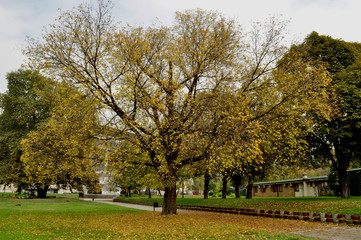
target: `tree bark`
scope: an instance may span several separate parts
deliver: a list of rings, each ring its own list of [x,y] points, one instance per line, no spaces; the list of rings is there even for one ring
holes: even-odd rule
[[[210,174],[208,172],[207,170],[204,176],[204,191],[203,196],[204,194],[204,199],[208,199],[209,194],[209,190]]]
[[[148,197],[151,198],[151,192],[149,186],[148,189]]]
[[[249,176],[247,187],[246,192],[246,199],[252,199],[253,181],[253,177],[251,176]]]
[[[336,167],[338,178],[340,189],[341,198],[349,198],[350,196],[350,192],[347,173],[347,168],[349,167],[351,158],[347,152],[347,148],[345,149],[344,150],[343,146],[348,144],[348,142],[346,141],[341,141],[339,142],[337,138],[336,140],[332,141],[334,142],[335,149],[335,153],[337,160]]]
[[[239,174],[235,174],[234,176],[234,180],[235,194],[235,198],[240,198],[240,192],[239,188],[241,183],[241,178]]]
[[[48,189],[50,187],[47,185],[43,188],[37,188],[37,198],[46,198]]]
[[[222,181],[222,199],[226,199],[227,193],[227,177],[225,176],[223,176]]]
[[[177,214],[176,199],[177,195],[176,190],[176,185],[174,184],[173,186],[169,187],[165,187],[164,202],[163,200],[162,213],[164,215],[173,214]]]
[[[182,198],[184,198],[184,181],[182,181]]]
[[[340,188],[341,198],[349,198],[350,196],[350,190],[347,173],[347,169],[344,169],[344,167],[339,167],[338,172],[339,184]]]

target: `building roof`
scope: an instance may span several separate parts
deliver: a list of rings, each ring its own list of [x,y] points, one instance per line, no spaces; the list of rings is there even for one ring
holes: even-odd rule
[[[319,177],[315,177],[299,178],[295,179],[281,180],[275,181],[257,182],[253,184],[255,185],[267,185],[274,184],[291,183],[297,182],[310,181],[327,180],[328,180],[328,176],[317,176]],[[347,170],[347,172],[361,171],[361,168],[354,168],[356,169]]]
[[[273,184],[290,183],[298,182],[309,181],[327,180],[328,180],[328,176],[318,176],[320,177],[316,177],[300,178],[296,179],[280,180],[276,181],[258,182],[254,183],[254,185],[268,185]]]
[[[361,171],[361,168],[357,168],[348,170],[346,171],[348,172]]]

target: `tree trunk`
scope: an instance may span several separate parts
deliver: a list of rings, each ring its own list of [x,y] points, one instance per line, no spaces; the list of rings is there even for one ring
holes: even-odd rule
[[[184,181],[182,181],[182,198],[184,198]]]
[[[247,187],[246,192],[246,199],[252,199],[253,182],[253,177],[251,176],[249,176]]]
[[[148,197],[151,198],[151,192],[149,186],[148,189]]]
[[[128,188],[128,196],[131,197],[131,190],[132,189]]]
[[[350,196],[350,190],[348,181],[347,170],[342,168],[338,170],[339,183],[341,194],[341,198],[349,198]]]
[[[46,198],[48,189],[50,187],[47,185],[43,188],[37,188],[37,198]]]
[[[210,175],[207,170],[204,176],[204,191],[203,196],[204,194],[204,199],[208,199],[209,193],[209,187],[210,179]]]
[[[225,175],[222,179],[222,199],[226,199],[227,193],[227,178]]]
[[[159,196],[162,196],[160,189],[158,189]]]
[[[234,182],[235,192],[235,196],[236,198],[240,198],[240,192],[239,188],[241,183],[241,178],[239,174],[235,174],[237,175],[234,175]]]
[[[162,213],[164,215],[173,214],[177,214],[176,199],[177,194],[176,191],[176,186],[175,184],[171,187],[165,187],[164,202],[163,200]]]
[[[337,160],[336,167],[338,178],[340,190],[341,198],[349,198],[350,196],[350,192],[347,173],[347,168],[349,167],[351,158],[348,153],[347,155],[347,150],[342,147],[348,143],[349,142],[345,141],[338,142],[337,138],[335,141],[334,139],[335,152]]]

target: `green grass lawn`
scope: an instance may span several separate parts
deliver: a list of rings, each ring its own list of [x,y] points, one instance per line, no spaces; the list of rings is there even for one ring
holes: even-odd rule
[[[177,197],[177,204],[190,205],[216,206],[223,207],[232,207],[253,209],[276,210],[301,211],[334,213],[351,214],[357,214],[361,215],[361,197],[352,197],[347,199],[343,199],[336,197],[300,197],[294,198],[288,197],[270,198],[272,197],[264,198],[260,198],[246,199],[243,197],[239,199],[231,198],[224,199],[212,197],[206,200],[201,197],[203,196],[192,196],[186,195],[185,198]],[[162,197],[154,196],[150,199],[146,196],[134,196],[130,198],[120,197],[121,199],[148,202],[161,202],[163,201]]]
[[[89,228],[90,219],[100,216],[119,214],[139,214],[141,211],[103,204],[97,204],[78,200],[74,195],[67,195],[53,199],[24,199],[0,198],[0,239],[73,239],[73,235],[78,237],[75,239],[97,238],[102,239],[102,237],[113,234],[99,228]]]
[[[147,212],[105,204],[80,200],[74,195],[57,195],[57,199],[16,199],[8,197],[0,197],[0,239],[88,239],[205,239],[306,239],[302,237],[275,233],[267,229],[255,229],[254,224],[246,227],[246,223],[237,222],[238,216],[227,214],[204,215],[207,213],[187,212],[170,216],[163,216],[159,213]]]

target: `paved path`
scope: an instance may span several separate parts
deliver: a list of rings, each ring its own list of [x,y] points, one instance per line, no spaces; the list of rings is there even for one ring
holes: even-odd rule
[[[320,239],[343,240],[360,240],[361,238],[361,227],[339,226],[331,224],[327,224],[323,223],[328,226],[321,227],[323,226],[317,226],[316,228],[310,229],[294,229],[293,231],[287,232],[293,234],[298,235],[317,238]]]
[[[293,220],[270,218],[254,216],[242,215],[233,215],[238,217],[244,219],[243,223],[248,223],[251,225],[248,227],[258,228],[262,229],[262,225],[257,227],[256,223],[262,222],[264,226],[272,226],[272,229],[267,229],[270,230],[293,234],[308,237],[319,239],[342,240],[361,240],[361,226],[352,226],[321,223],[316,223]],[[149,211],[153,211],[153,207],[135,204],[124,203],[118,202],[113,202],[112,199],[95,199],[94,202],[104,203],[109,204],[116,205],[124,207],[137,209]],[[202,214],[206,214],[210,217],[217,214],[223,214],[221,213],[202,212]],[[163,208],[159,207],[154,210],[161,211]],[[92,199],[83,199],[87,201],[92,201]]]
[[[109,204],[116,205],[129,208],[138,209],[148,211],[152,211],[154,210],[153,206],[147,206],[143,205],[133,204],[118,202],[113,202],[112,199],[95,199],[94,198],[94,202],[105,203]],[[157,207],[156,209],[155,207],[155,211],[161,211],[162,209],[161,207]],[[93,201],[92,199],[83,199],[86,201]]]

